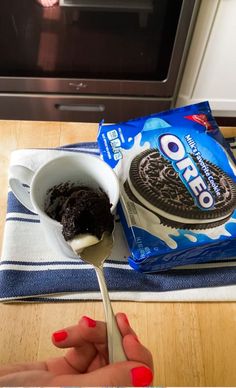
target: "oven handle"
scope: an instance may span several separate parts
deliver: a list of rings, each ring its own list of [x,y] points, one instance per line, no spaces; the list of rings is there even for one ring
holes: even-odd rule
[[[67,104],[55,104],[55,108],[61,111],[70,111],[89,112],[104,112],[105,110],[105,106],[101,104],[81,104],[77,105]]]

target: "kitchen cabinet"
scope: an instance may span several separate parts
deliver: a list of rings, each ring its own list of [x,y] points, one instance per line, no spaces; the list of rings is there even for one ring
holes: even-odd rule
[[[176,105],[179,106],[187,105],[205,100],[209,100],[214,116],[236,117],[236,36],[236,0],[203,0],[201,4],[188,55],[177,99]]]

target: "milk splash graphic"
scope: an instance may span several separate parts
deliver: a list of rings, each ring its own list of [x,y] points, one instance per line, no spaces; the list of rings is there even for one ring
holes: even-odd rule
[[[122,149],[122,157],[119,161],[114,169],[117,175],[119,176],[121,184],[121,204],[127,217],[128,226],[130,227],[134,226],[144,230],[153,236],[158,238],[166,244],[170,248],[173,250],[178,248],[179,243],[178,238],[183,237],[191,243],[194,244],[200,240],[200,236],[204,235],[211,240],[217,240],[222,236],[228,237],[232,235],[225,227],[230,223],[236,223],[236,219],[232,218],[226,223],[214,228],[201,230],[188,231],[184,231],[181,234],[177,229],[163,225],[158,216],[139,204],[133,202],[127,195],[122,186],[128,177],[131,163],[134,157],[144,151],[150,148],[149,142],[145,142],[142,146],[141,143],[142,135],[140,133],[134,137],[134,143],[131,149]],[[131,138],[129,138],[130,142]]]
[[[193,242],[197,242],[198,240],[197,236],[195,235],[200,235],[204,234],[206,236],[210,239],[214,240],[218,240],[221,236],[230,237],[231,235],[232,234],[228,232],[226,228],[227,225],[231,223],[236,223],[236,219],[235,218],[231,218],[227,223],[213,228],[201,230],[194,230],[194,235],[187,233],[184,234],[184,236]]]
[[[177,242],[171,236],[180,236],[178,230],[162,225],[158,216],[151,212],[145,208],[129,199],[129,198],[123,189],[121,192],[121,202],[123,209],[126,213],[128,225],[130,227],[134,226],[142,229],[149,233],[153,236],[157,237],[168,245],[172,249],[176,249],[178,246]],[[134,206],[130,206],[130,202],[132,205]],[[132,209],[132,214],[130,210],[130,209]]]
[[[194,231],[195,234],[203,234],[207,236],[209,238],[213,240],[217,240],[218,239],[222,236],[231,236],[231,233],[228,232],[226,228],[226,226],[230,224],[231,223],[236,223],[236,219],[232,217],[231,217],[229,221],[228,222],[217,227],[211,229],[207,229],[200,231]]]

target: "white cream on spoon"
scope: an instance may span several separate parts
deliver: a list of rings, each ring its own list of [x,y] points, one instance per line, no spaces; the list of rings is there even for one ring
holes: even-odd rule
[[[102,240],[100,240],[95,236],[88,233],[86,234],[79,234],[75,236],[74,237],[74,238],[68,241],[69,244],[75,253],[79,255],[84,249],[96,244],[100,242]]]

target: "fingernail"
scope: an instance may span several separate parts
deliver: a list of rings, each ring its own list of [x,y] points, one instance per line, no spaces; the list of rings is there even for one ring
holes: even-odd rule
[[[96,321],[86,316],[81,317],[86,321],[88,327],[95,327],[96,325]]]
[[[59,331],[58,331],[54,333],[53,332],[53,337],[56,342],[59,342],[65,340],[67,338],[68,334],[65,330],[61,330]]]
[[[132,381],[133,386],[139,387],[138,386],[142,387],[149,386],[151,383],[153,379],[153,375],[152,371],[148,368],[143,366],[139,367],[138,367],[131,369]]]

